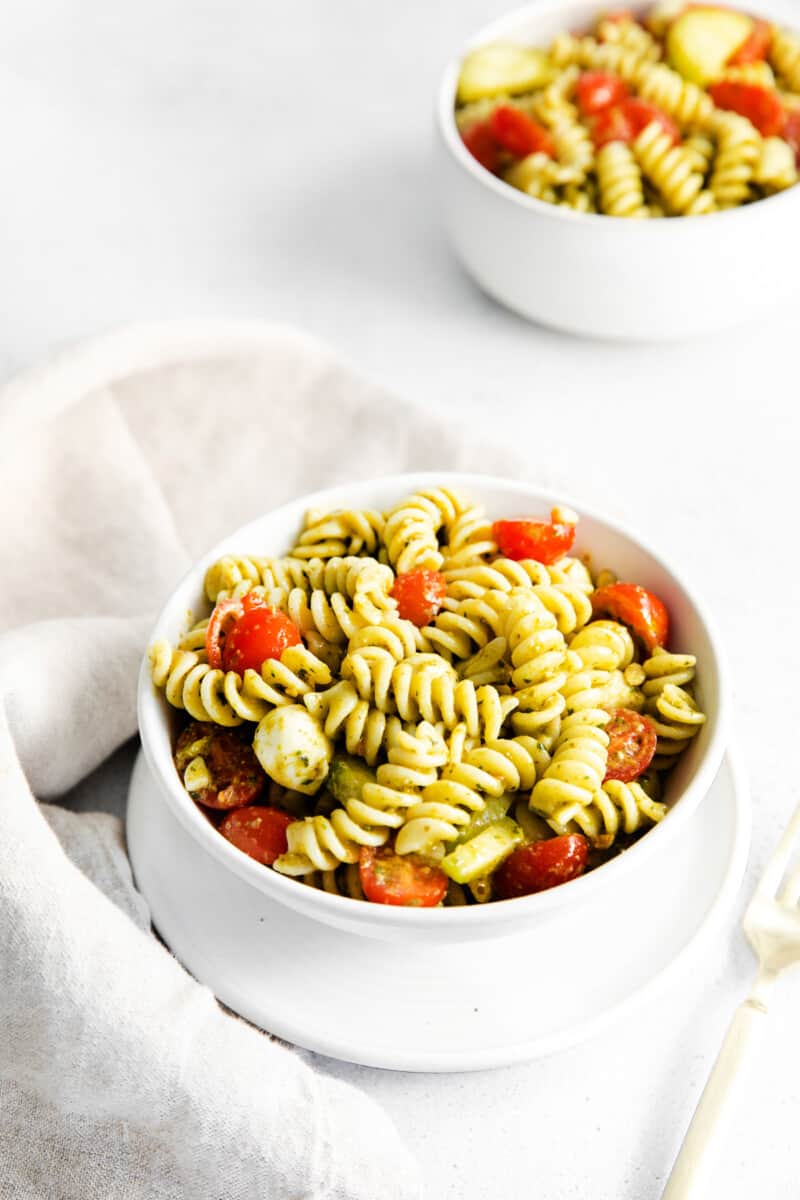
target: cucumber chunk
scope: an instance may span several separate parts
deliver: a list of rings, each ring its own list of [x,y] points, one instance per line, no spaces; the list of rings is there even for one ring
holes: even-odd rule
[[[553,70],[547,55],[543,50],[508,43],[494,43],[477,49],[468,54],[462,64],[457,90],[457,101],[461,104],[505,94],[517,94],[545,86],[553,78]]]
[[[514,821],[506,816],[488,826],[468,842],[457,846],[442,859],[440,866],[451,879],[458,883],[465,884],[490,873],[506,859],[523,839],[522,832]]]
[[[350,755],[336,753],[331,762],[327,782],[328,789],[338,803],[361,798],[364,785],[376,781],[376,773],[361,760]]]
[[[685,78],[703,87],[720,78],[730,57],[747,39],[753,28],[752,19],[740,11],[709,7],[688,10],[675,20],[667,33],[667,57],[671,65]]]
[[[489,825],[498,821],[507,815],[512,799],[512,794],[508,793],[498,797],[487,797],[485,807],[480,811],[474,813],[458,837],[452,844],[454,846],[463,844],[469,841]]]

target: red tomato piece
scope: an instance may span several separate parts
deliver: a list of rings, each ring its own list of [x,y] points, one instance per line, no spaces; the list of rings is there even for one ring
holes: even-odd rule
[[[264,788],[267,779],[250,744],[245,743],[235,732],[209,723],[191,722],[181,733],[177,739],[174,756],[176,767],[182,779],[188,763],[197,757],[203,758],[211,781],[208,787],[197,793],[190,793],[197,802],[214,809],[230,809],[249,804],[259,796]]]
[[[397,906],[432,907],[440,903],[446,894],[449,881],[444,872],[413,854],[402,856],[395,854],[391,847],[361,847],[359,869],[361,884],[367,899],[372,902]]]
[[[440,610],[446,595],[446,582],[443,575],[435,570],[420,569],[397,576],[390,594],[398,602],[398,615],[420,627],[427,625]]]
[[[651,719],[634,711],[622,708],[614,710],[604,731],[609,735],[608,758],[605,780],[615,780],[629,782],[635,779],[647,769],[656,751],[657,737],[655,725]]]
[[[554,562],[568,552],[574,542],[575,532],[575,525],[554,521],[520,520],[502,520],[494,522],[492,529],[492,536],[497,543],[502,555],[513,560],[533,559],[546,565]]]
[[[488,121],[477,121],[461,132],[461,137],[466,148],[479,163],[488,170],[494,173],[500,168],[500,149],[491,131]]]
[[[649,651],[666,644],[669,632],[669,618],[667,609],[659,598],[639,585],[628,583],[614,583],[596,590],[591,597],[594,614],[605,613],[629,627],[638,636]]]
[[[800,109],[796,109],[788,114],[782,132],[782,136],[795,151],[797,165],[800,169]]]
[[[728,59],[728,65],[745,65],[766,59],[771,45],[773,33],[772,24],[762,19],[754,18],[754,28],[741,46]]]
[[[220,823],[219,832],[240,850],[257,861],[268,866],[287,850],[286,830],[296,819],[281,809],[274,807],[251,806],[232,811]]]
[[[227,634],[223,650],[223,669],[243,674],[246,669],[260,671],[263,663],[269,659],[279,660],[287,648],[301,644],[300,631],[288,616],[279,610],[266,607],[256,607],[242,613]]]
[[[618,9],[603,15],[603,21],[612,23],[631,22],[635,22],[636,18],[634,12],[630,9]]]
[[[592,137],[597,150],[609,143],[619,141],[629,144],[636,138],[631,121],[619,104],[600,111],[595,120],[592,127]]]
[[[508,105],[501,105],[494,109],[489,119],[489,127],[492,135],[498,145],[510,154],[520,158],[539,152],[554,158],[555,150],[553,139],[547,130],[526,113]]]
[[[543,891],[566,882],[582,874],[586,866],[589,850],[588,840],[581,834],[569,834],[519,847],[502,863],[493,876],[494,891],[500,899],[509,899]]]
[[[206,632],[206,652],[209,665],[215,669],[222,668],[222,655],[225,635],[228,629],[243,611],[241,600],[226,599],[217,602],[209,620]]]
[[[580,110],[586,116],[592,116],[621,102],[628,94],[627,86],[619,76],[608,72],[598,71],[585,71],[579,78],[577,84],[577,99]]]
[[[784,109],[779,97],[774,91],[761,85],[738,82],[730,80],[722,80],[711,85],[708,90],[715,104],[719,108],[736,112],[748,118],[758,131],[765,137],[778,135],[784,127],[786,118]]]
[[[680,132],[678,127],[669,115],[655,104],[637,97],[628,97],[623,102],[621,106],[623,112],[631,126],[634,139],[652,122],[656,121],[670,136],[674,145],[680,141]]]

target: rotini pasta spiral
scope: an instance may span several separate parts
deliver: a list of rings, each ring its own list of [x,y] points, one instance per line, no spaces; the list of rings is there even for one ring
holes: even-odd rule
[[[597,189],[592,182],[587,180],[583,186],[576,184],[569,184],[564,187],[563,197],[558,203],[563,207],[584,213],[597,212]]]
[[[684,689],[673,684],[665,684],[656,697],[646,705],[646,710],[653,720],[658,739],[656,754],[652,764],[657,768],[672,765],[676,757],[684,751],[689,741],[695,736],[706,719],[693,696]]]
[[[652,62],[658,61],[661,57],[661,46],[648,31],[635,21],[629,18],[604,18],[598,26],[598,35],[601,42],[620,46],[636,54],[642,59]]]
[[[480,596],[489,591],[509,592],[515,587],[528,587],[532,584],[546,586],[554,580],[550,570],[542,564],[530,559],[518,561],[500,556],[491,562],[448,569],[443,572],[447,585],[449,598],[457,600]]]
[[[662,648],[657,648],[651,657],[644,662],[643,667],[645,682],[642,689],[646,698],[650,700],[657,697],[668,684],[683,688],[691,684],[695,677],[696,659],[693,655],[672,653]]]
[[[560,164],[543,152],[537,152],[529,155],[508,168],[505,174],[505,181],[533,198],[554,204],[556,198],[556,187],[561,184],[571,184],[580,182],[582,177],[580,171]]]
[[[784,190],[797,184],[798,178],[795,156],[791,146],[782,138],[776,137],[763,138],[760,154],[753,171],[753,182],[761,187],[768,193],[772,193]]]
[[[671,211],[675,213],[687,214],[694,204],[703,188],[703,177],[692,169],[692,162],[682,146],[674,146],[669,135],[658,122],[652,121],[639,135],[634,144],[634,152],[643,172],[658,189]]]
[[[558,629],[556,619],[532,590],[513,589],[503,612],[502,632],[508,643],[512,667],[512,683],[520,707],[511,720],[517,733],[541,737],[565,709],[565,701],[561,689],[566,681],[565,669],[567,650],[564,638]]]
[[[383,535],[389,562],[399,574],[422,568],[438,569],[443,561],[437,535],[442,528],[447,539],[450,526],[470,505],[457,492],[447,489],[436,489],[416,493],[404,499],[387,514]]]
[[[587,808],[592,802],[604,779],[607,761],[608,736],[603,729],[610,717],[603,709],[585,708],[564,718],[551,762],[534,787],[530,800],[530,807],[548,818],[568,807],[577,806]]]
[[[532,787],[537,775],[537,766],[549,761],[534,738],[519,737],[512,739],[492,739],[466,753],[460,762],[446,764],[437,780],[425,787],[420,800],[406,811],[404,823],[395,840],[397,854],[419,853],[434,854],[441,851],[444,843],[458,836],[459,830],[469,822],[472,813],[483,811],[486,796],[497,796]]]
[[[499,636],[505,599],[502,593],[486,592],[482,596],[461,600],[447,600],[441,612],[421,631],[426,647],[432,649],[449,661],[471,658],[475,651],[484,648],[490,641]]]
[[[342,665],[343,674],[352,678],[362,699],[371,699],[377,708],[396,712],[404,722],[415,724],[423,720],[451,731],[458,725],[463,725],[467,737],[485,740],[497,738],[508,715],[516,708],[517,702],[513,696],[501,696],[492,685],[476,686],[471,680],[458,678],[456,673],[439,655],[422,653],[409,656],[398,663],[382,659],[376,664],[369,657],[365,662],[361,658],[362,652],[354,652]]]
[[[578,78],[577,68],[566,72],[547,87],[536,97],[531,106],[534,114],[552,134],[558,163],[573,170],[575,175],[568,179],[563,173],[551,172],[551,183],[581,183],[592,164],[594,157],[594,150],[588,131],[578,120],[578,111],[567,97]]]
[[[714,158],[715,150],[715,142],[705,133],[694,133],[685,139],[683,145],[690,163],[692,170],[704,177],[708,174]]]
[[[307,694],[303,698],[304,705],[322,724],[325,734],[332,740],[343,738],[348,753],[361,757],[370,765],[374,765],[380,754],[396,735],[400,725],[399,718],[371,706],[368,701],[362,699],[351,682],[347,680],[340,680],[332,686],[324,690]]]
[[[442,573],[480,564],[488,557],[497,554],[497,546],[492,534],[492,523],[486,516],[483,506],[473,505],[461,513],[449,526],[447,545],[442,548]]]
[[[326,559],[363,554],[372,555],[379,545],[384,525],[384,519],[381,513],[374,511],[341,510],[330,513],[321,513],[313,509],[307,514],[305,526],[289,556],[303,559],[314,558]]]
[[[800,37],[792,31],[785,28],[776,28],[773,33],[770,50],[770,61],[789,91],[795,93],[800,92]]]
[[[330,669],[304,646],[292,646],[283,653],[280,662],[270,659],[264,663],[260,674],[253,670],[246,670],[243,678],[235,672],[210,667],[203,654],[174,649],[164,640],[159,640],[149,649],[149,656],[152,678],[157,687],[163,687],[169,703],[188,712],[193,719],[231,727],[246,721],[259,722],[272,708],[291,704],[316,688],[331,683]]]
[[[621,141],[607,143],[598,153],[596,164],[601,210],[608,215],[619,217],[647,217],[649,213],[644,201],[641,172],[629,147]]]
[[[616,780],[607,780],[594,794],[588,807],[578,803],[569,804],[551,814],[547,822],[556,834],[581,831],[596,845],[607,847],[613,844],[619,834],[633,835],[645,827],[658,823],[666,813],[666,806],[650,797],[637,781],[626,783]]]
[[[582,668],[594,670],[611,671],[625,668],[633,661],[635,649],[632,636],[626,626],[611,620],[596,620],[586,624],[570,641],[569,646],[570,654],[579,657]]]
[[[734,113],[719,113],[715,121],[718,134],[718,151],[709,183],[710,190],[720,208],[729,208],[741,204],[748,198],[756,167],[760,159],[762,140],[758,132],[746,118]]]
[[[315,870],[332,871],[341,863],[357,863],[361,846],[379,846],[385,843],[392,829],[399,829],[404,824],[404,812],[420,800],[420,789],[436,780],[437,768],[447,761],[447,752],[440,736],[432,728],[421,725],[414,734],[399,729],[389,745],[387,762],[377,767],[376,782],[364,784],[360,798],[350,798],[328,816],[318,815],[291,824],[287,830],[288,851],[275,860],[274,868],[282,874],[305,875]]]
[[[715,111],[711,97],[694,83],[683,78],[680,74],[664,64],[640,64],[634,80],[642,97],[661,108],[680,124],[705,129]]]
[[[238,595],[257,587],[270,591],[276,589],[288,592],[299,587],[307,593],[320,589],[329,596],[339,593],[355,602],[368,600],[380,610],[392,609],[394,605],[389,595],[394,581],[394,575],[390,568],[374,559],[354,556],[304,559],[292,556],[281,558],[252,558],[224,556],[207,569],[204,583],[206,594],[212,603],[229,593]]]

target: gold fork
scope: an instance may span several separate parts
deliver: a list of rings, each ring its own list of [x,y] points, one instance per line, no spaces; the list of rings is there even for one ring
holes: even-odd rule
[[[736,1010],[666,1186],[662,1200],[697,1200],[714,1195],[711,1177],[727,1118],[733,1110],[736,1079],[753,1056],[762,1036],[768,1009],[767,1001],[778,975],[787,967],[800,962],[800,863],[784,878],[794,851],[800,844],[800,809],[799,805],[765,870],[744,917],[744,931],[758,958],[759,968],[749,995]]]

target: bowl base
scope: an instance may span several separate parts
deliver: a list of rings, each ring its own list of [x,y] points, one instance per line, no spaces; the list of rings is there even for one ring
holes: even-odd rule
[[[169,809],[141,753],[132,776],[127,815],[128,846],[136,882],[148,902],[156,928],[180,961],[226,1005],[263,1029],[308,1049],[363,1065],[414,1071],[457,1071],[505,1065],[544,1055],[594,1034],[665,977],[666,968],[694,958],[728,912],[741,883],[749,841],[749,802],[742,774],[728,753],[712,788],[667,855],[645,860],[586,904],[551,917],[527,932],[508,938],[450,945],[404,945],[358,936],[312,920],[270,900],[217,861],[189,835]]]

